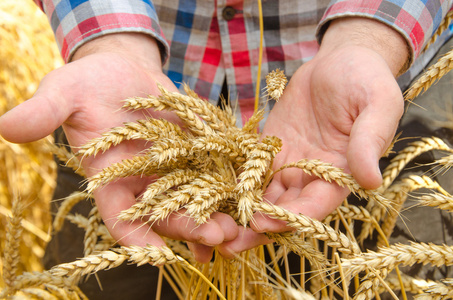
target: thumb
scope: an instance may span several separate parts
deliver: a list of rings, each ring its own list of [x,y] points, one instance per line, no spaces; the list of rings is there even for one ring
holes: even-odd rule
[[[394,136],[403,111],[403,104],[400,107],[396,105],[385,107],[379,109],[371,107],[366,108],[359,116],[356,120],[351,130],[349,146],[347,152],[347,159],[350,170],[353,176],[360,185],[367,189],[377,189],[382,183],[382,176],[379,167],[379,160],[391,143]]]
[[[59,95],[58,89],[54,92],[49,92],[53,90],[48,86],[45,90],[42,86],[32,98],[19,105],[0,117],[0,135],[8,141],[18,143],[25,143],[34,141],[45,137],[50,134],[67,120],[72,112],[72,106],[67,104],[63,95]]]

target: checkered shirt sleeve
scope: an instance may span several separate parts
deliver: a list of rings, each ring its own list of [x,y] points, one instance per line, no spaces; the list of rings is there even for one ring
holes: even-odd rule
[[[124,0],[120,1],[116,0],[35,0],[36,4],[41,7],[48,17],[50,23],[54,33],[63,58],[67,62],[70,60],[76,49],[84,43],[95,38],[109,33],[128,32],[142,32],[150,35],[157,39],[162,45],[162,57],[165,62],[168,51],[168,45],[163,36],[163,32],[158,24],[158,19],[153,5],[150,0]]]
[[[332,0],[318,28],[318,38],[322,37],[322,34],[325,30],[329,21],[341,17],[359,16],[378,20],[392,27],[403,35],[406,39],[412,51],[411,59],[411,63],[420,55],[425,45],[434,33],[445,16],[452,6],[452,1],[434,0],[367,0],[363,1],[351,0]]]

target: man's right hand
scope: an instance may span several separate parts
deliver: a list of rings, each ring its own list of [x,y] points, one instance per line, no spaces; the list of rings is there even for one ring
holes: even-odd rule
[[[113,127],[122,126],[124,122],[130,122],[147,117],[164,118],[177,124],[180,120],[172,113],[149,110],[143,111],[121,111],[122,101],[129,97],[159,94],[156,83],[160,83],[169,91],[177,91],[176,87],[162,71],[160,55],[156,40],[141,33],[121,33],[107,35],[93,40],[85,44],[75,52],[72,62],[46,75],[35,94],[32,98],[0,117],[0,134],[7,140],[18,143],[32,142],[46,136],[62,125],[69,142],[74,150]],[[166,245],[159,235],[199,244],[195,249],[195,258],[204,263],[211,258],[212,247],[234,239],[238,232],[236,224],[232,218],[224,214],[214,213],[207,224],[197,226],[193,220],[180,214],[172,214],[167,221],[154,225],[152,229],[138,221],[134,223],[118,222],[116,215],[134,204],[137,196],[144,192],[147,186],[155,178],[142,177],[122,179],[111,183],[95,192],[94,196],[101,215],[112,236],[122,244],[143,246],[150,244],[157,246]],[[144,143],[136,141],[127,141],[95,157],[83,158],[82,165],[88,177],[113,163],[132,157],[144,149]]]

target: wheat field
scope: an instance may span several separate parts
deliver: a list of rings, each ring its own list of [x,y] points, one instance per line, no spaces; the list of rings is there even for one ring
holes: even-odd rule
[[[393,154],[383,172],[383,185],[375,190],[364,189],[348,174],[326,162],[303,159],[273,170],[273,160],[283,145],[278,137],[261,137],[257,130],[264,111],[258,109],[243,128],[237,128],[231,108],[220,109],[201,99],[186,86],[184,94],[170,92],[160,86],[161,96],[125,99],[123,108],[128,111],[149,108],[172,111],[182,120],[185,130],[165,120],[143,119],[114,128],[86,144],[76,153],[50,146],[51,138],[28,145],[14,145],[1,140],[2,169],[0,187],[2,267],[0,298],[15,299],[87,299],[79,287],[84,278],[98,272],[106,272],[123,264],[151,264],[157,266],[163,279],[167,281],[180,299],[379,299],[383,296],[392,298],[443,299],[453,298],[452,279],[428,280],[413,277],[405,273],[405,267],[417,265],[439,268],[453,264],[453,247],[449,245],[408,241],[391,243],[390,238],[408,200],[432,209],[453,213],[453,198],[448,191],[451,186],[443,186],[432,177],[425,174],[403,173],[414,159],[427,153],[436,153],[435,159],[428,164],[439,175],[448,172],[453,163],[453,150],[447,142],[435,136],[415,139]],[[295,231],[284,233],[267,233],[274,243],[243,252],[233,259],[228,260],[215,253],[213,261],[205,264],[197,263],[184,242],[166,239],[167,247],[118,246],[106,229],[95,205],[87,216],[71,213],[71,208],[90,197],[93,191],[115,180],[138,174],[159,174],[159,179],[152,183],[132,207],[121,212],[117,219],[124,221],[145,220],[150,224],[165,220],[170,214],[183,208],[199,224],[206,223],[213,212],[222,212],[230,215],[239,225],[248,226],[254,212],[260,212],[272,218],[285,221]],[[322,221],[293,213],[265,201],[264,191],[275,174],[287,168],[298,168],[308,174],[347,188],[360,200],[359,205],[349,199]],[[52,223],[48,206],[55,183],[55,165],[50,154],[54,153],[65,163],[69,157],[74,168],[78,168],[77,162],[87,156],[94,156],[125,140],[146,140],[151,147],[131,158],[112,165],[87,180],[87,190],[73,194],[64,199]],[[7,71],[18,76],[13,82],[10,75],[1,77],[1,114],[29,97],[44,74],[61,64],[56,48],[45,49],[50,54],[37,67],[23,54],[19,60],[12,59],[14,51],[0,47],[0,59],[16,62]],[[10,43],[28,50],[54,44],[44,16],[28,1],[23,0],[27,10],[14,10],[12,5],[0,4],[0,13],[10,12],[10,16],[2,18],[2,35],[10,36]],[[40,262],[51,235],[61,229],[63,222],[71,222],[85,230],[84,251],[77,260],[44,270]],[[405,95],[408,102],[413,100],[453,68],[453,55],[451,51],[425,72]],[[278,100],[286,84],[286,76],[277,70],[267,76],[267,94]],[[49,43],[28,41],[30,35],[20,18],[32,14],[42,25],[41,32]],[[289,267],[295,263],[289,259],[290,254],[297,259],[297,271]],[[365,242],[373,237],[377,240],[374,248]],[[395,136],[395,145],[402,142]]]

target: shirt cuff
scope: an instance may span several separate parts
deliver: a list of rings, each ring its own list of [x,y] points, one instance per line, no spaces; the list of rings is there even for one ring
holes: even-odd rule
[[[328,23],[334,19],[345,17],[362,17],[374,19],[388,25],[393,28],[405,38],[411,51],[410,60],[410,66],[420,54],[424,46],[438,27],[443,18],[450,8],[445,0],[442,4],[442,1],[401,1],[370,1],[340,0],[331,2],[317,28],[317,39],[320,42],[324,33],[327,29]]]
[[[162,63],[166,61],[169,51],[169,46],[159,25],[157,16],[153,4],[148,0],[128,0],[124,1],[112,0],[72,0],[68,1],[52,0],[44,0],[41,5],[49,20],[62,56],[65,62],[69,62],[73,54],[80,46],[89,41],[100,36],[113,33],[136,32],[147,34],[155,38],[158,42],[161,53]]]

